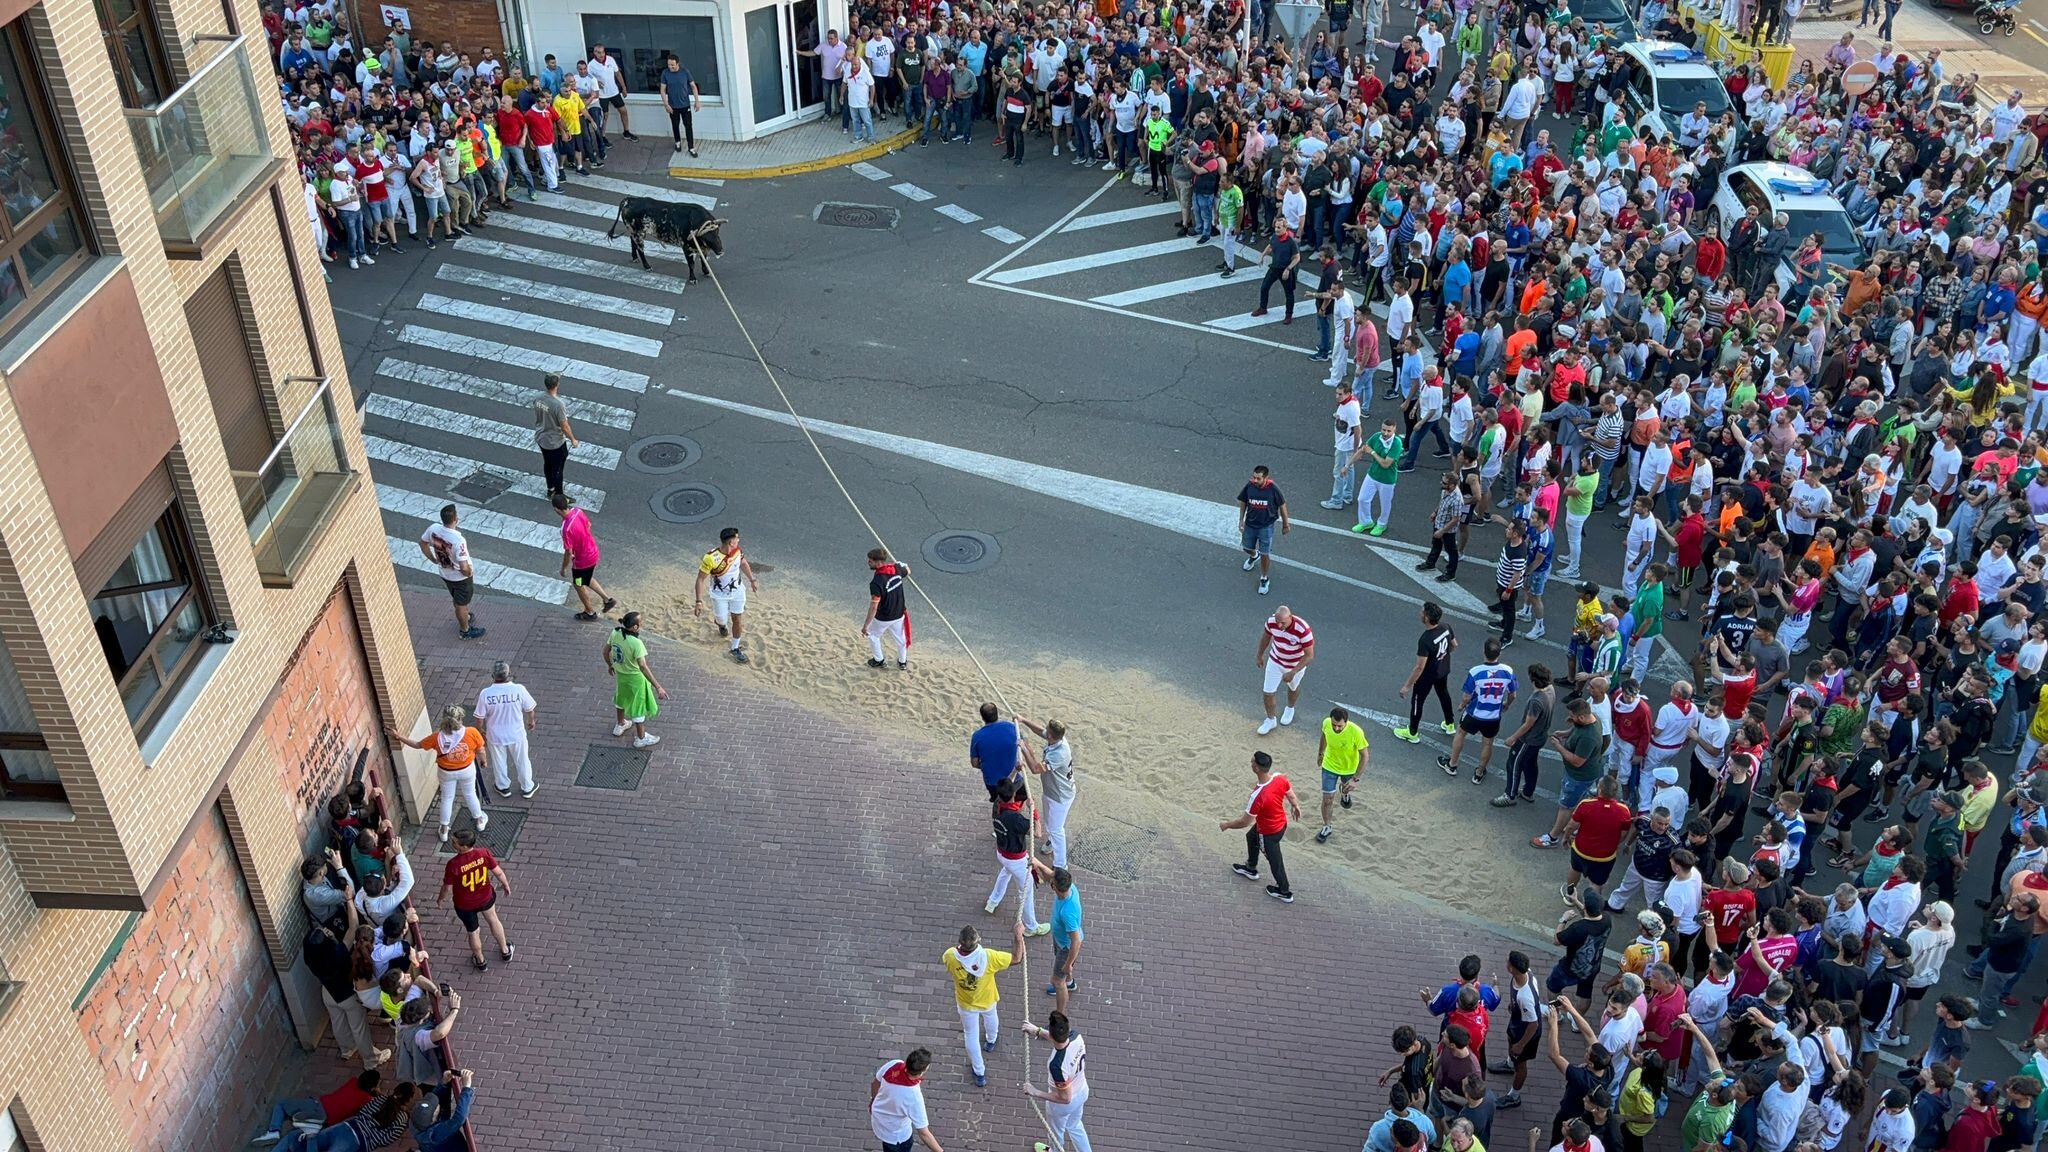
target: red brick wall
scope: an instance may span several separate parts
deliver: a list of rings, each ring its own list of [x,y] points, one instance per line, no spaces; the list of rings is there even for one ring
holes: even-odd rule
[[[294,1044],[291,1026],[223,820],[214,808],[200,824],[150,910],[143,913],[112,963],[90,990],[79,1012],[79,1025],[104,1066],[109,1092],[136,1152],[238,1148],[255,1129],[274,1073]]]
[[[411,0],[410,4],[400,0],[398,5],[408,9],[415,38],[423,43],[429,40],[437,46],[444,42],[453,42],[459,51],[470,52],[472,61],[477,60],[481,47],[491,46],[502,58],[506,42],[499,18],[497,5],[489,0]],[[361,0],[362,19],[367,23],[378,23],[379,6],[371,0]],[[381,32],[371,42],[382,44]]]
[[[324,822],[324,802],[344,785],[365,749],[382,780],[393,780],[357,619],[344,585],[340,585],[306,634],[286,671],[283,687],[263,726],[281,774],[281,785],[298,823],[300,847],[310,848]]]

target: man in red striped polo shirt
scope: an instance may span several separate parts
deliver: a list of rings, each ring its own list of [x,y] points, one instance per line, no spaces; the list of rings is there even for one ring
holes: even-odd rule
[[[1270,734],[1277,726],[1292,724],[1303,676],[1314,655],[1314,635],[1307,621],[1294,614],[1283,604],[1266,622],[1260,637],[1255,665],[1263,670],[1263,689],[1264,721],[1257,730],[1260,735]],[[1287,701],[1284,710],[1275,717],[1275,697],[1284,682],[1286,686]]]

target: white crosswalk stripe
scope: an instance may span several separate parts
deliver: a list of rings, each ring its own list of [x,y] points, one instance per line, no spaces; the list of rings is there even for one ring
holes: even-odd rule
[[[535,452],[532,430],[527,428],[380,394],[371,394],[362,408],[366,415],[377,416],[425,429],[442,431],[450,435],[486,441],[528,452]],[[609,471],[616,468],[621,458],[618,450],[586,442],[570,447],[570,460]]]
[[[401,342],[542,372],[551,372],[632,392],[645,393],[650,382],[647,375],[503,343],[422,326],[409,324],[402,327],[398,337]]]
[[[971,224],[981,221],[983,217],[967,209],[956,204],[945,204],[933,210],[963,224]]]
[[[458,479],[481,473],[506,483],[508,492],[544,502],[549,498],[543,477],[536,472],[522,472],[512,468],[486,463],[366,434],[363,439],[370,459],[415,471]],[[565,481],[564,490],[588,511],[594,514],[601,511],[605,498],[604,490]]]
[[[1095,213],[1078,217],[1061,227],[1060,232],[1075,232],[1178,213],[1179,207],[1175,201]]]
[[[484,377],[386,357],[376,368],[379,375],[463,395],[469,395],[528,409],[544,394],[543,389],[524,387]],[[564,395],[561,399],[572,421],[595,423],[618,429],[630,429],[637,415],[629,410]]]
[[[564,491],[590,514],[606,509],[605,475],[618,470],[665,343],[661,335],[682,318],[674,305],[687,280],[628,263],[626,238],[603,236],[624,195],[716,208],[715,197],[639,181],[592,176],[492,216],[489,239],[477,234],[458,239],[445,261],[430,257],[432,281],[395,302],[396,340],[360,379],[370,382],[362,406],[365,444],[394,564],[432,578],[438,572],[415,542],[448,503],[457,505],[479,587],[555,605],[571,602],[570,587],[558,574],[563,546],[533,429],[542,373],[561,374],[560,401],[580,442],[569,448]],[[657,258],[680,260],[681,249],[650,243]]]
[[[426,293],[416,306],[421,311],[432,313],[445,319],[450,317],[503,326],[558,339],[605,348],[616,348],[621,351],[649,358],[659,358],[663,342],[654,339],[624,334],[548,316]]]
[[[460,238],[455,243],[456,252],[503,260],[522,265],[530,271],[543,268],[598,280],[632,285],[681,295],[688,285],[685,278],[647,271],[623,261],[599,261],[552,251],[480,238],[472,235]]]
[[[1016,284],[1102,268],[1117,264],[1179,252],[1193,246],[1193,242],[1185,239],[1170,239],[998,271],[987,278],[995,283]]]
[[[590,311],[625,317],[665,327],[675,323],[675,312],[669,308],[611,295],[587,291],[568,285],[556,285],[515,276],[503,275],[454,263],[444,263],[435,269],[435,279],[487,290],[515,298],[564,304]]]
[[[566,581],[512,568],[475,556],[472,552],[472,569],[477,584],[487,588],[556,605],[564,604],[568,595],[568,585]],[[422,554],[415,542],[387,536],[387,547],[392,561],[397,566],[439,577],[439,569]]]

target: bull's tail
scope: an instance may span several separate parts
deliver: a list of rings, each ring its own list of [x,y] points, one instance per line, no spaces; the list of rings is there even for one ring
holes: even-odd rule
[[[613,238],[616,234],[618,228],[625,225],[624,215],[626,200],[622,198],[614,223],[608,230],[606,234],[607,239]]]

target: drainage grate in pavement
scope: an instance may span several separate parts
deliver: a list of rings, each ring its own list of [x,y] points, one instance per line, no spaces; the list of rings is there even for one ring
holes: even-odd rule
[[[586,756],[575,782],[575,786],[628,791],[638,791],[648,766],[650,751],[621,746],[593,744],[589,746]]]
[[[451,494],[459,499],[477,504],[486,503],[507,491],[513,482],[504,476],[484,471],[476,471],[456,482],[450,489]]]
[[[506,807],[504,801],[492,791],[487,801],[488,826],[477,834],[478,846],[489,849],[499,859],[509,858],[516,847],[525,820],[529,813],[527,809]],[[474,828],[473,824],[466,810],[459,807],[452,829]],[[437,855],[452,858],[458,846],[452,840],[438,846]],[[488,784],[480,779],[478,788],[487,788]],[[430,831],[428,836],[433,837],[437,834]]]
[[[677,524],[690,524],[702,522],[716,515],[723,509],[725,501],[722,492],[714,486],[702,483],[690,482],[671,485],[656,492],[650,499],[651,510],[662,521]]]
[[[651,474],[670,474],[688,467],[701,458],[702,448],[697,442],[687,437],[676,435],[655,435],[637,440],[628,448],[627,459],[637,470]]]
[[[956,574],[969,574],[981,571],[993,565],[1000,557],[1000,545],[993,536],[975,531],[952,530],[936,534],[924,540],[921,550],[926,563],[940,571]]]
[[[888,207],[840,202],[828,202],[818,205],[813,218],[819,223],[831,226],[861,229],[887,230],[896,228],[900,215],[897,209]]]
[[[1072,861],[1076,867],[1111,879],[1134,881],[1139,878],[1139,858],[1150,846],[1155,833],[1110,817],[1101,817],[1091,823],[1086,836],[1077,839]]]

